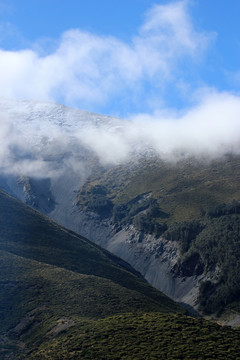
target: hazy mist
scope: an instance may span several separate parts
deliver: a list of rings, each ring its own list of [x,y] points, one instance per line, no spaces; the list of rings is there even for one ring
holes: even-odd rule
[[[59,175],[70,169],[76,172],[82,171],[90,158],[97,157],[103,165],[112,165],[132,160],[141,154],[155,153],[161,158],[170,161],[189,156],[212,158],[218,157],[227,153],[240,154],[240,97],[227,94],[213,93],[204,96],[198,105],[181,114],[170,115],[166,111],[149,115],[139,114],[128,120],[121,120],[113,118],[102,119],[101,115],[96,115],[96,122],[90,121],[87,113],[79,119],[79,127],[77,121],[78,110],[75,114],[75,124],[71,127],[71,109],[65,109],[65,113],[61,115],[66,124],[62,126],[56,121],[62,107],[54,105],[59,111],[49,120],[44,109],[50,105],[43,103],[41,113],[41,103],[37,103],[35,111],[33,103],[31,113],[34,119],[28,119],[28,113],[17,106],[15,113],[10,115],[5,111],[0,111],[0,168],[3,173],[25,174],[40,177]]]

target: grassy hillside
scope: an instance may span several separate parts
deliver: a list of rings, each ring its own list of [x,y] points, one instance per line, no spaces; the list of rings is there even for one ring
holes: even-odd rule
[[[191,158],[174,163],[165,162],[154,158],[141,160],[137,164],[119,165],[108,170],[102,169],[90,177],[79,193],[79,203],[88,207],[91,206],[91,199],[85,195],[92,194],[94,187],[99,186],[103,188],[108,199],[112,202],[113,206],[126,204],[143,194],[151,194],[151,197],[156,200],[160,208],[164,213],[170,215],[164,221],[168,224],[191,220],[202,216],[202,211],[226,202],[230,202],[235,199],[240,199],[240,191],[239,187],[240,173],[240,156],[233,156],[229,155],[224,158],[210,161]]]
[[[227,360],[240,358],[240,332],[227,327],[222,327],[216,324],[200,319],[194,319],[189,317],[178,315],[166,315],[158,313],[137,314],[127,314],[101,319],[85,325],[73,327],[67,330],[65,334],[58,337],[46,343],[30,357],[30,359],[41,360],[64,359],[68,360],[75,359],[110,359],[108,360],[119,359],[129,360],[136,359],[163,359],[161,360],[182,359],[196,360],[205,359],[222,359]]]
[[[25,205],[19,201],[0,191],[0,227],[1,231],[0,238],[0,249],[22,257],[52,265],[83,274],[99,276],[113,281],[118,284],[127,288],[133,289],[145,294],[154,300],[163,303],[170,304],[174,307],[176,304],[147,284],[140,276],[136,277],[136,272],[125,262],[82,237],[60,226],[38,212]]]
[[[122,225],[131,223],[140,231],[153,234],[157,237],[162,236],[170,241],[174,240],[178,242],[181,254],[178,267],[174,270],[176,275],[187,276],[198,275],[211,270],[219,269],[219,279],[214,283],[203,284],[200,290],[201,309],[209,313],[220,311],[228,304],[240,300],[240,280],[239,276],[240,260],[239,250],[240,246],[240,156],[228,155],[220,159],[211,160],[185,159],[175,163],[164,162],[158,159],[143,159],[136,164],[120,165],[107,170],[103,169],[89,178],[79,192],[77,205],[86,210],[94,211],[103,217],[111,216],[116,225],[116,229],[120,229]]]
[[[28,207],[0,190],[0,319],[1,323],[0,332],[0,357],[8,359],[10,355],[15,359],[30,353],[33,349],[37,349],[41,344],[70,327],[81,324],[85,324],[96,319],[127,312],[135,313],[148,311],[175,312],[185,312],[182,308],[165,296],[150,286],[141,278],[129,270],[129,266],[116,257],[94,245],[85,239],[59,226],[44,216]],[[120,263],[127,267],[122,267]]]
[[[13,350],[16,355],[23,348],[27,352],[39,346],[45,341],[51,339],[55,334],[56,327],[56,335],[63,330],[74,325],[85,323],[91,319],[100,318],[115,314],[121,314],[127,312],[160,311],[167,312],[172,310],[156,302],[134,290],[127,289],[109,280],[95,276],[81,274],[57,267],[14,255],[1,251],[0,258],[1,283],[0,300],[1,309],[0,313],[1,325],[0,336],[6,339],[2,346],[2,353]]]
[[[0,320],[0,359],[56,360],[69,359],[162,359],[240,359],[240,332],[227,327],[222,327],[202,319],[194,319],[184,315],[184,310],[175,303],[151,287],[140,278],[120,265],[120,260],[81,237],[59,226],[45,217],[4,193],[0,192]]]

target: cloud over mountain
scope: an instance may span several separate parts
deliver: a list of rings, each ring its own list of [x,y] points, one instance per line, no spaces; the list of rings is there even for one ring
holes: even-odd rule
[[[30,48],[14,51],[0,50],[0,83],[5,85],[0,87],[0,96],[6,98],[48,100],[94,109],[98,105],[115,102],[121,113],[128,113],[129,104],[138,104],[128,117],[131,121],[122,121],[114,119],[97,121],[101,116],[96,115],[94,121],[88,121],[89,113],[84,120],[78,113],[60,106],[33,102],[13,103],[13,114],[3,107],[0,113],[0,167],[3,172],[24,173],[40,176],[44,174],[57,174],[70,168],[78,172],[82,167],[82,151],[92,151],[104,163],[116,163],[129,160],[134,152],[154,151],[161,157],[169,160],[188,155],[214,157],[222,155],[227,152],[239,153],[240,127],[240,96],[210,88],[204,83],[191,78],[193,64],[199,64],[215,35],[211,33],[197,29],[190,14],[190,1],[184,0],[161,5],[154,5],[145,15],[143,24],[128,42],[112,36],[105,36],[76,29],[66,30],[51,49],[41,47],[39,41]],[[166,99],[177,93],[190,100],[187,108],[179,111],[167,108]],[[149,105],[142,107],[152,110],[147,113],[138,113],[142,103]],[[68,125],[62,127],[59,119]]]
[[[194,156],[204,158],[214,158],[229,153],[239,154],[240,148],[240,98],[226,93],[207,94],[198,105],[184,113],[173,115],[159,112],[152,115],[138,115],[127,121],[70,109],[53,103],[15,102],[8,103],[3,101],[0,105],[0,167],[2,172],[40,176],[54,176],[70,169],[76,172],[83,171],[88,154],[96,155],[103,164],[114,164],[132,159],[137,154],[146,154],[150,151],[167,160],[176,160],[184,156]]]

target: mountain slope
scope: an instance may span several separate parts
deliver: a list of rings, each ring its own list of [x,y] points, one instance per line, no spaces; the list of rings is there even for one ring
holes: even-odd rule
[[[240,172],[240,156],[227,155],[224,159],[209,160],[187,159],[171,164],[155,158],[142,159],[138,164],[122,165],[114,167],[109,170],[103,169],[90,177],[80,189],[77,206],[87,225],[84,234],[123,258],[142,273],[152,284],[173,298],[190,304],[196,307],[200,305],[201,309],[208,312],[221,311],[227,304],[239,299],[238,274],[239,259],[240,223],[239,217],[240,211],[240,192],[239,188]],[[91,230],[97,227],[97,223],[102,230],[102,234],[106,234],[106,230],[100,223],[111,224],[108,234],[102,239],[98,228],[98,235]],[[209,284],[208,291],[204,284]]]
[[[145,292],[155,300],[166,299],[168,302],[168,298],[163,296],[151,287],[138,276],[136,278],[136,272],[125,262],[80,236],[58,225],[39,213],[23,204],[0,190],[1,212],[0,224],[1,228],[1,237],[0,244],[1,250],[9,252],[13,254],[63,268],[83,274],[98,276],[112,280],[127,288],[135,287],[135,289],[140,291]]]
[[[231,309],[236,325],[239,312],[239,156],[229,154],[225,157],[213,160],[187,157],[183,154],[177,154],[178,161],[168,162],[160,160],[149,146],[118,148],[118,138],[124,124],[116,119],[74,110],[56,104],[20,101],[21,102],[1,101],[0,106],[3,121],[0,187],[69,228],[82,234],[128,261],[154,285],[173,298],[207,312]],[[234,359],[239,357],[239,332],[201,320],[172,314],[184,311],[178,305],[151,287],[126,263],[83,238],[62,227],[10,197],[6,193],[0,192],[0,202],[2,209],[0,213],[0,280],[1,358],[53,359],[72,358],[112,358],[131,359],[137,356],[141,358],[213,358]],[[122,162],[130,149],[135,151],[131,162]],[[104,141],[110,139],[111,148],[104,148]],[[103,166],[96,155],[100,153]],[[112,160],[116,165],[109,165]]]
[[[11,268],[5,267],[8,273],[8,284],[2,287],[6,297],[6,290],[7,286],[12,290],[7,292],[9,296],[6,301],[11,321],[8,325],[11,329],[6,333],[1,334],[1,358],[8,359],[10,354],[16,359],[82,359],[129,359],[136,358],[177,359],[182,358],[186,359],[201,358],[235,359],[239,356],[240,342],[239,331],[227,327],[223,327],[201,319],[194,319],[184,316],[173,316],[170,312],[164,315],[157,304],[150,304],[148,299],[144,302],[142,297],[136,292],[126,290],[110,281],[92,276],[82,275],[62,269],[4,253],[3,258]],[[2,322],[4,329],[6,323]]]
[[[13,198],[0,190],[0,283],[1,356],[7,359],[9,354],[15,354],[15,358],[20,357],[47,341],[55,334],[75,325],[94,319],[127,312],[159,311],[164,312],[184,312],[181,307],[150,286],[131,269],[129,265],[81,237],[57,225],[44,216]]]
[[[159,217],[155,216],[160,221],[165,222],[169,224],[173,222],[188,221],[202,216],[202,212],[219,205],[225,202],[228,203],[240,197],[239,185],[240,175],[240,156],[227,155],[227,156],[215,160],[191,158],[187,158],[180,161],[171,163],[163,161],[156,157],[143,158],[138,162],[116,166],[106,171],[103,167],[96,176],[96,173],[92,174],[82,188],[82,193],[80,192],[79,197],[80,205],[82,199],[84,204],[84,191],[91,193],[91,187],[99,185],[104,188],[108,198],[112,201],[114,205],[123,205],[131,202],[137,201],[137,197],[143,194],[149,194],[152,198],[156,200],[162,212]]]
[[[7,118],[3,127],[0,187],[45,214],[62,225],[83,235],[126,260],[135,268],[153,285],[174,299],[197,308],[201,302],[202,310],[210,312],[217,308],[221,309],[238,297],[238,292],[236,272],[231,264],[238,263],[238,252],[233,249],[238,247],[239,232],[238,228],[239,216],[238,212],[240,169],[239,155],[229,153],[218,158],[216,153],[207,155],[191,157],[182,152],[173,153],[170,161],[162,161],[151,146],[151,142],[144,141],[140,144],[135,142],[129,123],[113,118],[71,109],[57,104],[28,101],[12,101],[0,99],[0,113]],[[214,299],[217,295],[218,301],[206,301],[207,297]],[[207,253],[214,254],[210,262]],[[206,234],[214,235],[214,241]],[[224,272],[231,275],[223,276]]]
[[[45,343],[30,359],[40,360],[67,359],[65,360],[80,359],[105,359],[109,360],[116,359],[128,360],[137,359],[169,359],[173,360],[186,359],[190,360],[197,359],[223,359],[234,360],[239,358],[240,354],[239,347],[240,343],[239,336],[239,330],[234,330],[228,327],[222,327],[218,325],[202,319],[196,319],[179,315],[166,315],[158,313],[149,313],[136,315],[128,314],[101,319],[92,323],[85,327],[83,326],[69,329],[68,336],[61,336],[49,342],[47,348]]]
[[[76,192],[86,179],[99,165],[95,147],[99,133],[104,134],[104,132],[112,134],[117,133],[122,127],[122,121],[113,117],[95,114],[84,111],[72,109],[57,103],[32,101],[18,101],[0,98],[0,106],[1,128],[0,136],[1,144],[0,171],[0,187],[17,198],[49,216],[66,227],[71,228],[72,206],[76,197]]]

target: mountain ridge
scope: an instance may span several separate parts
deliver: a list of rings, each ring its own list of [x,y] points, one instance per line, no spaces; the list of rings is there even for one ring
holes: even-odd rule
[[[44,213],[61,224],[83,235],[127,260],[153,284],[177,300],[186,302],[197,307],[199,303],[200,282],[209,281],[213,284],[219,280],[219,264],[215,264],[212,269],[204,267],[208,262],[196,247],[204,234],[203,228],[207,226],[208,231],[218,221],[206,220],[211,212],[224,205],[231,207],[232,201],[239,201],[239,155],[229,153],[221,157],[203,156],[188,157],[187,153],[180,153],[170,161],[162,159],[153,151],[140,153],[131,160],[127,159],[113,164],[101,162],[97,155],[99,149],[87,147],[87,142],[81,144],[71,139],[62,147],[62,141],[54,143],[48,139],[47,143],[43,141],[42,146],[43,152],[35,151],[32,156],[38,170],[24,174],[25,166],[18,172],[2,175],[0,179],[1,187],[24,202]],[[30,121],[35,122],[35,118],[39,118],[39,112],[32,113],[25,109]],[[120,128],[113,126],[109,134],[121,134]],[[20,153],[24,160],[32,161],[30,154]],[[12,117],[21,120],[21,111],[17,110]],[[93,139],[97,141],[96,134],[104,139],[104,132],[94,133]],[[117,142],[112,144],[111,150],[118,146]],[[226,230],[219,220],[218,227]],[[88,119],[83,117],[82,122],[88,124]],[[96,124],[98,115],[92,115]],[[18,168],[24,162],[20,158]],[[45,112],[46,119],[42,122],[50,120]],[[54,104],[55,109],[59,109],[59,105]],[[37,126],[31,130],[36,132]],[[196,253],[190,254],[190,250]]]
[[[105,272],[107,263],[111,267],[115,258],[112,254],[106,259],[107,252],[94,245],[91,247],[98,252],[89,253],[85,275],[74,269],[66,271],[66,267],[47,263],[47,256],[65,258],[67,249],[71,244],[71,238],[74,234],[54,223],[46,217],[18,201],[0,190],[0,219],[1,223],[0,240],[0,317],[1,321],[0,338],[0,355],[3,360],[14,359],[19,360],[30,359],[38,360],[74,359],[78,358],[85,359],[99,358],[106,359],[130,359],[135,358],[178,359],[184,356],[185,360],[203,357],[211,358],[217,355],[219,359],[234,359],[239,356],[239,330],[234,330],[229,327],[223,327],[205,320],[184,315],[185,311],[178,305],[149,286],[139,278],[117,265],[122,279],[117,278],[117,283],[112,279],[91,275],[92,270],[98,273],[98,270],[88,266],[88,262],[93,254],[100,259],[103,254]],[[42,245],[45,249],[43,258],[38,259],[29,256],[27,248],[34,245],[37,254]],[[15,254],[19,251],[19,241],[24,245],[23,256]],[[85,246],[90,243],[76,234],[75,237]],[[55,237],[55,245],[63,246],[62,253],[57,254],[53,239]],[[138,283],[136,287],[132,286],[134,282],[126,280],[130,275]],[[61,233],[64,238],[67,234],[66,243],[61,238]],[[53,236],[49,230],[54,229]]]
[[[90,176],[79,192],[77,205],[85,219],[83,223],[87,224],[85,235],[124,258],[144,274],[148,281],[176,300],[190,303],[196,308],[199,303],[198,295],[201,282],[210,281],[214,289],[214,284],[219,282],[222,275],[220,269],[227,260],[227,255],[220,255],[221,249],[217,249],[217,245],[210,245],[211,241],[206,234],[216,234],[216,244],[220,242],[225,250],[225,254],[229,253],[240,235],[238,228],[240,195],[239,190],[240,168],[240,156],[229,156],[209,162],[188,160],[174,164],[158,161],[143,160],[139,167],[129,172],[128,168],[122,165]],[[90,230],[97,227],[97,222],[102,229],[108,241],[101,240],[101,236]],[[108,217],[112,219],[108,236],[101,222],[109,222]],[[101,215],[104,198],[109,210],[109,215]],[[211,266],[207,257],[204,247],[215,257]],[[235,233],[227,230],[227,226],[236,228]],[[213,219],[218,216],[223,216],[226,226],[222,220]],[[233,263],[237,262],[237,251],[233,251],[236,255]],[[223,240],[226,236],[230,236],[231,241]],[[163,271],[166,282],[160,278]],[[138,261],[134,254],[138,253]],[[229,262],[228,269],[232,267]]]
[[[159,311],[163,313],[179,312],[186,313],[183,308],[152,287],[125,262],[78,235],[58,225],[48,218],[5,193],[0,190],[0,317],[1,321],[0,340],[1,347],[0,354],[1,358],[27,358],[32,351],[53,337],[76,325],[87,324],[96,319],[129,312],[134,313],[148,311]]]

